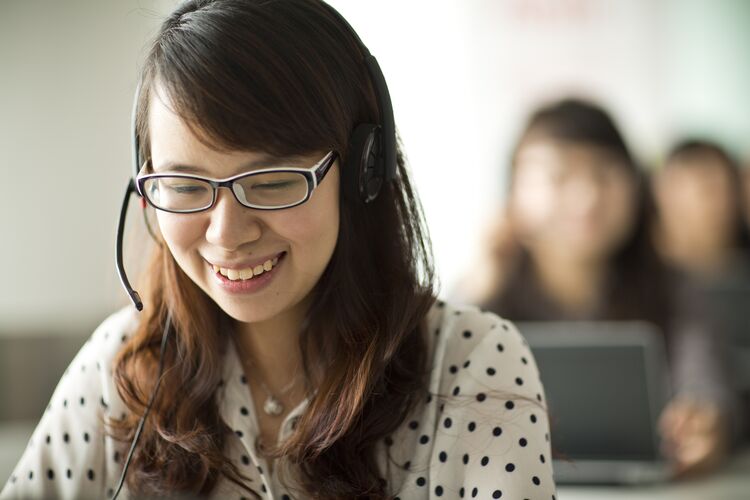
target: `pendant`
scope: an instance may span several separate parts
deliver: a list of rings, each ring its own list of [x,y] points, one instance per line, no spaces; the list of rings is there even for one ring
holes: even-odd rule
[[[264,404],[263,408],[266,414],[274,416],[280,415],[283,411],[283,405],[276,399],[273,396],[269,396],[266,400]]]

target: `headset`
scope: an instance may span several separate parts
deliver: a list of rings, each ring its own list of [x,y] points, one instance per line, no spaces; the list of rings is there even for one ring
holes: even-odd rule
[[[320,4],[339,22],[356,42],[362,55],[375,96],[378,109],[379,123],[361,123],[356,125],[350,136],[342,177],[342,191],[348,199],[368,204],[377,198],[385,183],[396,180],[397,172],[396,133],[391,99],[385,79],[376,58],[371,54],[354,29],[338,11],[328,4],[320,0]],[[141,206],[145,211],[146,203],[136,188],[135,180],[142,166],[139,137],[137,132],[136,119],[141,82],[139,81],[135,94],[131,117],[132,161],[132,176],[129,180],[120,213],[117,230],[116,257],[116,267],[122,285],[137,310],[142,311],[143,305],[140,296],[131,286],[124,269],[122,249],[126,216],[130,198],[133,193],[141,197]],[[171,327],[171,311],[168,307],[161,343],[157,381],[134,435],[117,487],[112,497],[116,500],[124,483],[127,472],[147,417],[160,385],[163,369],[163,360]],[[183,1],[176,9],[182,7]]]

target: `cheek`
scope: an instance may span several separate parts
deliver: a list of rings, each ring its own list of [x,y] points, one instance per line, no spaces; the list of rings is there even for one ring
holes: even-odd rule
[[[334,210],[327,210],[323,212],[317,212],[313,210],[306,210],[312,206],[302,210],[298,208],[291,209],[286,213],[281,213],[268,222],[273,231],[293,245],[298,245],[297,251],[305,250],[323,246],[338,234],[338,207]]]
[[[195,215],[177,214],[172,214],[165,212],[157,211],[156,214],[159,230],[172,254],[179,260],[179,256],[199,241],[205,233],[205,228],[200,224]]]
[[[514,187],[510,202],[512,211],[520,231],[527,236],[534,236],[545,231],[554,223],[558,194],[551,184],[545,182],[522,183]]]
[[[297,266],[312,266],[316,268],[325,267],[330,259],[337,241],[339,229],[339,205],[337,169],[333,169],[307,203],[293,208],[272,213],[268,221],[269,227],[282,238],[291,244],[293,253],[292,257]],[[322,269],[314,269],[318,271],[322,274]]]
[[[728,225],[733,216],[732,197],[731,187],[728,180],[720,177],[709,177],[699,184],[695,190],[698,194],[693,201],[696,205],[696,214],[702,214],[709,231],[711,227]],[[696,219],[701,220],[697,216]]]

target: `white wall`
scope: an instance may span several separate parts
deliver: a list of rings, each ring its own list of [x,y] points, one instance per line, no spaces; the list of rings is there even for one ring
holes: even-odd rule
[[[0,263],[0,333],[31,329],[58,331],[92,324],[123,301],[114,267],[114,237],[119,205],[130,169],[129,118],[138,65],[144,56],[146,42],[155,30],[161,16],[173,3],[165,0],[67,1],[47,0],[1,0],[0,5],[0,165],[3,187],[0,199]]]
[[[666,147],[681,133],[703,133],[719,138],[745,157],[750,157],[750,2],[740,0],[497,0],[379,1],[377,10],[364,2],[332,1],[351,22],[382,66],[393,95],[396,121],[403,137],[430,224],[438,266],[446,294],[464,272],[483,272],[471,263],[480,231],[504,196],[504,169],[515,137],[528,111],[541,101],[569,93],[594,97],[612,111],[637,155],[647,164],[657,163]]]
[[[664,144],[680,131],[711,131],[748,155],[750,131],[750,49],[750,3],[743,0],[409,0],[381,0],[376,3],[351,0],[331,1],[347,17],[380,62],[391,89],[396,117],[430,226],[444,292],[469,265],[478,230],[503,193],[502,166],[523,115],[536,100],[565,91],[589,92],[610,105],[638,153],[646,160],[657,159]],[[0,333],[31,329],[86,329],[116,307],[127,303],[114,268],[115,225],[130,166],[129,121],[136,71],[145,54],[146,44],[173,0],[0,0],[0,172],[4,175],[0,209],[0,285]],[[129,243],[128,252],[137,257],[140,240]]]

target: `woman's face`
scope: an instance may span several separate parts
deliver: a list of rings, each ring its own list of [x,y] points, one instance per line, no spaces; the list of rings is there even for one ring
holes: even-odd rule
[[[510,196],[510,210],[522,240],[533,249],[552,250],[577,260],[599,259],[608,257],[619,248],[630,234],[636,214],[636,187],[633,178],[622,161],[604,149],[581,144],[535,139],[520,147],[516,160],[515,173]]]
[[[156,210],[158,224],[165,242],[180,267],[220,308],[237,321],[251,323],[264,321],[305,306],[305,300],[319,279],[331,258],[336,244],[339,226],[339,171],[337,161],[307,202],[292,208],[270,211],[255,210],[242,206],[228,189],[219,188],[215,205],[207,211],[190,214],[177,214]],[[183,121],[166,106],[159,97],[152,97],[149,108],[149,123],[152,165],[156,172],[175,171],[174,165],[195,167],[195,175],[219,179],[263,167],[280,166],[279,162],[261,152],[249,151],[219,152],[200,142]],[[311,155],[285,161],[282,166],[311,167],[328,152],[322,151]],[[231,281],[213,266],[234,270],[227,273],[231,279],[236,271],[245,279],[249,268],[255,268],[256,275],[245,281]]]
[[[655,185],[655,198],[659,211],[661,223],[667,237],[672,239],[674,244],[689,248],[726,247],[732,246],[737,215],[735,212],[732,180],[721,160],[718,156],[710,154],[693,157],[690,161],[673,160],[657,175]]]

